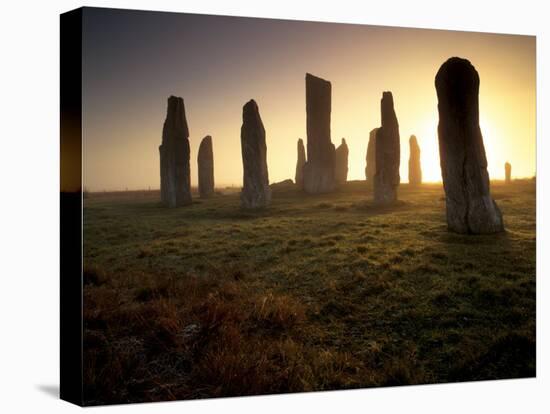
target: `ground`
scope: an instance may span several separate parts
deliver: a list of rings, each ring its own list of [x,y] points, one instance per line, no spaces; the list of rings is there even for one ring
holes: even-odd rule
[[[340,192],[310,197],[285,187],[274,192],[272,206],[263,211],[241,211],[237,192],[233,191],[174,210],[161,207],[158,192],[91,193],[84,201],[84,245],[85,397],[88,404],[147,401],[305,391],[535,376],[536,201],[534,180],[517,180],[510,184],[492,182],[492,194],[503,213],[506,233],[480,236],[451,234],[446,228],[444,194],[441,184],[423,185],[417,188],[401,185],[397,205],[383,208],[372,205],[372,193],[364,182],[350,182]]]

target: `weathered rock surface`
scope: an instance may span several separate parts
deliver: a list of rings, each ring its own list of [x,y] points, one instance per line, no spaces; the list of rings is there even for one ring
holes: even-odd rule
[[[511,182],[511,175],[512,167],[510,163],[506,161],[505,166],[505,182],[506,184],[510,184]]]
[[[373,185],[375,173],[376,173],[376,135],[378,128],[376,128],[370,131],[369,138],[366,155],[366,161],[365,176],[368,184]]]
[[[376,172],[374,182],[374,201],[379,204],[391,204],[397,200],[397,191],[400,181],[399,169],[400,163],[400,146],[399,127],[396,115],[394,110],[393,97],[391,92],[383,92],[381,103],[381,122],[382,126],[376,131]]]
[[[447,223],[449,230],[454,232],[479,234],[500,232],[504,230],[502,215],[497,205],[491,197],[489,176],[487,170],[487,162],[479,120],[479,76],[476,70],[468,60],[454,57],[447,60],[440,68],[434,81],[437,93],[439,118],[438,131],[440,162],[446,198]]]
[[[303,189],[304,181],[304,177],[303,172],[306,161],[305,149],[304,146],[303,141],[300,137],[297,144],[297,160],[295,176],[295,182],[297,187],[301,190]]]
[[[331,86],[330,82],[307,73],[306,76],[306,103],[307,125],[307,160],[304,166],[304,190],[308,193],[324,193],[333,191],[336,187],[335,176],[335,147],[331,141],[330,123],[331,121]]]
[[[190,175],[190,158],[189,133],[185,113],[184,100],[180,97],[170,96],[168,99],[167,113],[163,128],[161,145],[159,146],[160,160],[161,190],[161,200],[164,205],[168,207],[176,207],[186,205],[192,202],[191,194]]]
[[[198,180],[199,194],[201,198],[208,198],[214,194],[214,164],[213,153],[212,136],[206,136],[201,142],[199,147],[197,160],[198,164]]]
[[[290,179],[285,179],[285,180],[278,182],[270,184],[270,188],[271,188],[273,192],[281,192],[294,190],[296,187],[295,183]]]
[[[251,100],[243,106],[243,123],[241,129],[241,143],[243,166],[243,188],[241,194],[241,207],[250,209],[266,207],[271,202],[271,191],[269,184],[268,171],[266,157],[267,149],[266,145],[265,130],[259,112],[258,106],[254,100]]]
[[[411,135],[409,139],[410,154],[409,158],[408,171],[408,180],[410,185],[416,186],[422,184],[422,179],[421,160],[420,158],[421,152],[415,135]]]
[[[348,161],[349,149],[346,142],[344,138],[342,138],[341,145],[336,148],[335,153],[335,175],[336,185],[340,186],[346,183],[347,179],[348,171]]]

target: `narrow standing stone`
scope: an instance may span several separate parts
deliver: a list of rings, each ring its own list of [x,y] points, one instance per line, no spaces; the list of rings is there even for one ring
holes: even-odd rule
[[[369,138],[366,155],[366,162],[365,175],[368,186],[373,185],[375,173],[376,173],[376,136],[378,128],[376,128],[370,131]]]
[[[505,182],[506,184],[510,184],[511,182],[511,173],[512,167],[510,163],[506,161],[505,166]]]
[[[409,184],[415,186],[420,185],[422,182],[421,159],[420,158],[421,152],[415,135],[411,135],[409,141],[410,152],[408,170]]]
[[[267,149],[266,145],[265,130],[259,112],[257,104],[254,100],[251,100],[243,106],[243,123],[241,129],[241,140],[243,167],[243,188],[241,194],[241,207],[250,209],[266,207],[271,202],[271,190],[269,186],[268,170],[267,166],[266,157]]]
[[[304,188],[306,192],[314,194],[330,192],[335,189],[335,147],[331,141],[330,125],[331,119],[331,86],[330,82],[307,73],[306,76],[306,105],[307,127],[307,159],[304,169]]]
[[[164,123],[162,137],[162,142],[159,147],[160,159],[161,191],[161,200],[164,205],[168,207],[176,207],[186,205],[192,202],[191,196],[190,173],[190,158],[189,133],[185,113],[184,101],[181,97],[169,96],[166,119]]]
[[[298,189],[302,190],[304,185],[304,177],[303,172],[306,161],[305,149],[304,146],[303,141],[300,137],[297,144],[297,160],[295,176],[295,182]]]
[[[382,126],[377,130],[376,137],[376,171],[374,183],[374,201],[379,204],[391,204],[397,200],[397,188],[400,182],[399,168],[400,164],[400,146],[399,127],[393,104],[393,97],[391,92],[383,92],[381,103],[381,122]]]
[[[349,150],[346,142],[344,138],[342,138],[341,144],[335,151],[335,177],[336,183],[339,187],[347,182],[348,168],[348,160]]]
[[[454,57],[447,60],[440,68],[435,79],[435,86],[437,91],[439,119],[438,132],[441,168],[446,198],[447,223],[450,231],[477,234],[500,232],[504,230],[502,215],[497,205],[491,197],[486,155],[479,123],[479,76],[476,70],[468,60]]]
[[[199,193],[201,198],[208,198],[214,194],[214,167],[213,152],[212,137],[208,135],[201,142],[199,147],[197,160],[198,164],[198,179]]]

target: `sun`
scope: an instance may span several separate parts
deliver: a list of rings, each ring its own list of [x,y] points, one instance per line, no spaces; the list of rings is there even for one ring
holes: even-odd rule
[[[437,130],[437,120],[427,119],[423,122],[419,123],[421,126],[416,134],[421,150],[421,164],[422,168],[423,182],[442,182],[441,174]]]
[[[503,154],[501,142],[503,138],[502,133],[488,117],[480,117],[480,126],[484,144],[488,166],[489,175],[491,179],[502,179],[504,176],[503,166],[507,159],[507,157]],[[510,157],[513,154],[509,154]]]
[[[437,130],[437,119],[427,119],[418,124],[421,125],[416,134],[421,150],[421,161],[423,177],[424,182],[442,182],[439,152],[439,148]],[[502,179],[504,174],[503,169],[504,162],[508,159],[502,153],[501,146],[498,139],[502,139],[502,134],[491,120],[487,117],[480,117],[480,125],[488,164],[488,168],[491,179]],[[407,166],[405,162],[402,166],[402,173],[406,176]],[[408,135],[406,143],[408,149]]]

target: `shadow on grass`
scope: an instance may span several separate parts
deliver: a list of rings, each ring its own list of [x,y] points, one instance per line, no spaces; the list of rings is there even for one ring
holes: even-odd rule
[[[472,245],[481,244],[485,245],[493,243],[505,246],[510,244],[510,237],[508,231],[492,234],[461,234],[452,232],[445,229],[443,232],[437,232],[439,241],[443,243],[451,245],[456,244]]]
[[[416,207],[411,203],[399,200],[391,204],[385,205],[376,203],[370,199],[366,201],[360,202],[352,204],[353,209],[358,212],[367,213],[370,215],[379,215],[392,213],[398,211],[405,211],[410,210]]]

